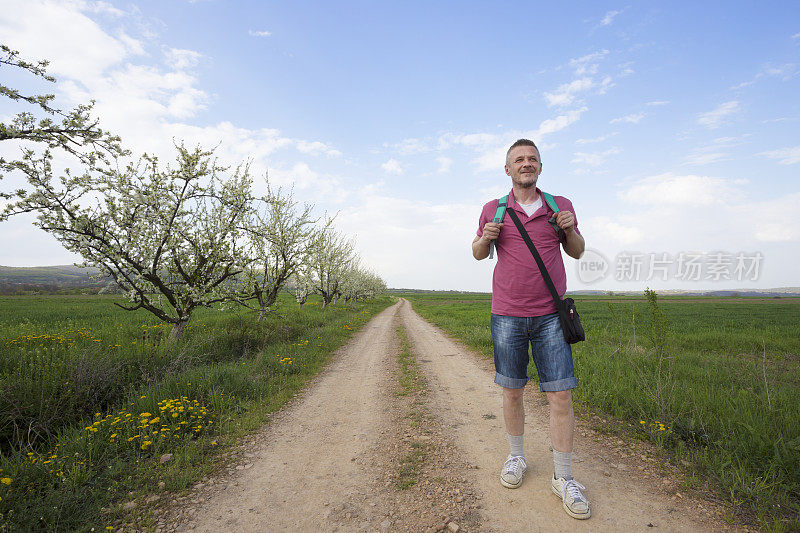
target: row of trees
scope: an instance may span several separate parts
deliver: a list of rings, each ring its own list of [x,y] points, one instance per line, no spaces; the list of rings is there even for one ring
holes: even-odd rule
[[[255,197],[248,163],[232,168],[219,165],[212,151],[177,144],[175,163],[165,165],[146,153],[138,162],[122,163],[131,152],[123,149],[119,138],[102,130],[90,114],[93,103],[65,112],[52,105],[53,95],[25,95],[0,83],[0,93],[17,102],[28,104],[42,116],[38,119],[30,109],[17,114],[9,124],[0,123],[0,141],[21,140],[22,158],[10,160],[0,158],[0,173],[20,172],[27,182],[25,187],[1,193],[6,201],[0,220],[23,213],[36,213],[36,225],[54,236],[65,248],[83,257],[83,265],[97,267],[124,290],[132,302],[124,309],[145,309],[172,326],[172,338],[180,337],[195,308],[231,301],[254,309],[262,320],[283,288],[293,284],[300,306],[316,291],[327,305],[341,297],[348,301],[371,297],[386,287],[380,278],[362,267],[352,242],[333,228],[331,218],[313,218],[313,206],[296,202],[291,191],[266,185],[266,194]],[[0,44],[0,67],[21,69],[52,82],[45,70],[47,62],[29,63],[8,47]],[[56,153],[77,163],[81,172],[58,168]]]

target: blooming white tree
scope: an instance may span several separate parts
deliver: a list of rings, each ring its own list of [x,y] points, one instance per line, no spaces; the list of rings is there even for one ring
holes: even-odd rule
[[[361,300],[374,298],[382,292],[386,290],[385,282],[376,274],[359,266],[356,264],[345,273],[344,280],[340,288],[341,294],[347,303]]]
[[[82,165],[93,165],[99,161],[107,162],[127,153],[121,146],[119,138],[99,128],[99,121],[91,116],[93,102],[65,111],[53,105],[54,94],[25,94],[21,91],[7,86],[0,81],[0,94],[20,105],[21,111],[14,116],[9,123],[0,122],[0,141],[24,141],[23,154],[32,155],[33,146],[40,145],[47,146],[46,150],[62,150],[77,158]],[[56,80],[46,73],[47,61],[30,62],[20,58],[19,53],[0,43],[0,73],[9,73],[15,69],[29,72],[34,77],[51,83]],[[5,173],[20,169],[26,165],[25,159],[6,160],[0,156],[0,177]],[[8,193],[0,193],[1,197],[9,197]]]
[[[314,281],[305,265],[301,265],[298,271],[292,279],[292,283],[294,286],[295,297],[298,304],[298,309],[302,309],[302,306],[306,303],[309,296],[314,293],[315,284]]]
[[[328,225],[318,232],[311,246],[308,257],[308,270],[314,284],[314,290],[322,296],[324,308],[331,303],[341,292],[341,288],[347,271],[356,259],[353,243]]]
[[[114,279],[130,297],[131,305],[118,305],[128,310],[145,309],[172,326],[171,338],[179,339],[194,309],[229,299],[225,287],[243,268],[247,261],[241,252],[242,230],[251,203],[249,169],[243,165],[231,172],[217,165],[210,152],[197,148],[190,150],[178,145],[176,165],[161,167],[156,158],[145,155],[139,163],[128,165],[124,171],[92,164],[81,176],[73,176],[68,170],[55,179],[49,152],[39,157],[28,151],[20,168],[25,174],[31,191],[18,191],[0,218],[26,212],[37,212],[37,226],[51,234],[69,250],[83,257],[85,266],[92,266]]]
[[[292,190],[283,191],[279,188],[274,190],[267,182],[267,195],[257,200],[245,225],[246,249],[251,261],[250,266],[238,277],[240,284],[236,298],[241,304],[259,311],[258,320],[262,320],[277,298],[279,292],[298,271],[307,256],[317,230],[315,224],[317,220],[312,217],[312,205],[304,204],[301,208],[293,198]]]

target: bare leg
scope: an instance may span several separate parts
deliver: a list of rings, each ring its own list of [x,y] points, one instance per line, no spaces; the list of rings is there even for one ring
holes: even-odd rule
[[[524,414],[523,395],[524,388],[514,389],[503,387],[503,414],[507,433],[514,436],[524,434],[524,422],[525,418]]]
[[[551,442],[554,449],[561,452],[568,453],[572,453],[573,448],[574,416],[570,389],[565,391],[547,392],[546,393],[550,408],[550,426]],[[508,418],[506,418],[506,424],[508,428]]]

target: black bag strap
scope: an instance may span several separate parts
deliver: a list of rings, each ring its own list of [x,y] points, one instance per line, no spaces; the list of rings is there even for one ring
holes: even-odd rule
[[[561,300],[557,292],[553,282],[545,266],[528,233],[525,229],[514,209],[512,208],[507,210],[507,212],[512,219],[535,260],[541,272],[543,278],[551,295],[552,296],[557,308],[560,308]]]

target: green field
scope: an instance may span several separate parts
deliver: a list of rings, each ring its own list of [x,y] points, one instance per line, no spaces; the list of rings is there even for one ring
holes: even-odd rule
[[[101,531],[127,517],[118,504],[141,495],[158,493],[160,481],[170,492],[185,489],[215,467],[212,459],[239,437],[259,427],[329,360],[331,354],[371,317],[394,301],[389,296],[359,304],[331,306],[324,310],[314,299],[299,310],[293,298],[283,294],[275,309],[262,323],[244,309],[199,309],[179,342],[167,340],[169,329],[145,311],[127,312],[113,305],[114,297],[86,296],[0,297],[0,531]],[[148,526],[147,510],[136,508],[137,529]],[[173,458],[162,465],[159,459],[168,452]]]
[[[576,302],[588,339],[572,347],[579,386],[573,394],[578,412],[597,412],[618,421],[613,431],[651,441],[662,447],[675,464],[688,464],[688,478],[695,488],[708,489],[713,497],[729,502],[732,521],[754,521],[767,530],[784,531],[800,529],[800,299],[667,297],[651,303],[643,297],[576,296]],[[419,314],[488,357],[493,357],[489,320],[492,295],[484,294],[404,294]],[[528,375],[536,381],[536,371],[531,363]]]

